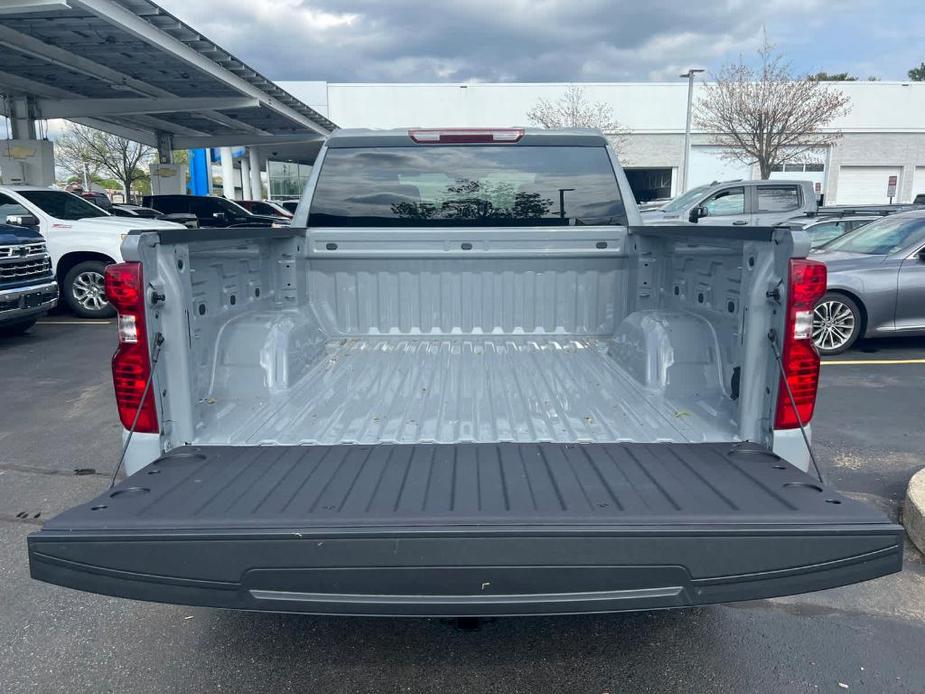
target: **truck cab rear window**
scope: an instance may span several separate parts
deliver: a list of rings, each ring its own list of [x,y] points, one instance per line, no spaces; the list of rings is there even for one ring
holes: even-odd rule
[[[626,225],[626,216],[615,175],[604,147],[459,146],[424,146],[330,149],[325,156],[310,210],[310,226],[364,227],[517,226]]]

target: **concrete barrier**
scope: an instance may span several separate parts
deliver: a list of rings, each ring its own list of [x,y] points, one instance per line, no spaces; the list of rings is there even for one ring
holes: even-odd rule
[[[925,468],[914,475],[909,483],[903,509],[903,524],[911,540],[920,551],[925,553]]]

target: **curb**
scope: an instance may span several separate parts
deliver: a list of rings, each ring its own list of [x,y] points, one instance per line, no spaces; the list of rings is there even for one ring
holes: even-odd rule
[[[910,479],[903,508],[903,523],[906,531],[913,544],[925,555],[925,469],[921,469]]]

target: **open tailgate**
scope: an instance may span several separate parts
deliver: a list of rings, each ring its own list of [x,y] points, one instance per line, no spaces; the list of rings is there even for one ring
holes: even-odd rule
[[[62,513],[28,538],[31,573],[37,579],[82,590],[143,600],[240,609],[335,614],[456,616],[572,613],[687,606],[806,592],[870,579],[901,570],[903,530],[879,513],[824,486],[764,448],[749,444],[504,444],[179,447],[90,502]]]

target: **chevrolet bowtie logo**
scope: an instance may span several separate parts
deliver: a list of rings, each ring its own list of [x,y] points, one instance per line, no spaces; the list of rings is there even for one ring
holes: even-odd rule
[[[16,255],[21,256],[19,257],[24,257],[29,254],[27,253],[29,252],[27,247],[20,247],[16,249],[15,250]]]

